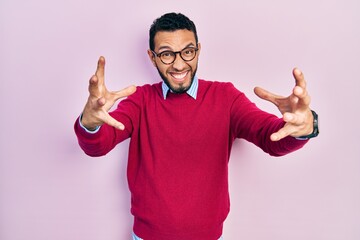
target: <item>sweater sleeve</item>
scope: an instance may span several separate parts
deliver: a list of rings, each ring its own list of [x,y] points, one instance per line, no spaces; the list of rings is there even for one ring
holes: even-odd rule
[[[229,91],[235,92],[236,97],[234,98],[231,109],[231,132],[234,138],[242,138],[253,143],[271,156],[282,156],[292,152],[301,148],[309,141],[306,140],[299,140],[293,137],[289,136],[279,141],[271,141],[270,136],[284,126],[285,122],[280,118],[274,115],[261,110],[245,96],[245,94],[239,91],[232,86],[234,88]]]
[[[133,131],[134,125],[139,119],[139,100],[141,97],[141,93],[136,92],[136,93],[121,101],[118,106],[114,111],[109,113],[110,115],[125,126],[125,130],[119,130],[113,127],[106,124],[103,124],[99,130],[95,133],[90,133],[80,126],[79,122],[79,118],[75,121],[74,127],[75,133],[77,137],[79,145],[81,148],[87,155],[95,157],[105,155],[109,152],[119,143],[130,137]]]

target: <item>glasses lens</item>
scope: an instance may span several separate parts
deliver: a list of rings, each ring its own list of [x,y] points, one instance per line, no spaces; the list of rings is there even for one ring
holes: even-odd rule
[[[181,57],[184,59],[182,60],[189,61],[190,61],[194,59],[196,54],[196,49],[194,48],[187,48],[181,51]]]
[[[170,51],[165,51],[161,53],[160,56],[160,57],[163,63],[164,62],[165,64],[169,64],[172,63],[175,59],[175,53]]]

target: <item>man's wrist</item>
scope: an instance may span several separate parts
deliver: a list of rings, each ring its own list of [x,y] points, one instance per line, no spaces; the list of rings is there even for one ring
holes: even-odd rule
[[[318,115],[315,111],[311,110],[313,117],[313,132],[311,134],[304,136],[297,137],[296,139],[303,140],[305,140],[316,137],[319,135],[319,130],[318,119]]]
[[[81,121],[82,119],[83,114],[82,112],[79,118],[79,123],[80,127],[84,129],[85,131],[89,133],[94,134],[98,132],[101,126],[97,126],[94,128],[88,128],[83,125]]]

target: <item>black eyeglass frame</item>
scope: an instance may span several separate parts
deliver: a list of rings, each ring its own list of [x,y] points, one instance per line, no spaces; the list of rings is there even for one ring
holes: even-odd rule
[[[169,65],[174,63],[176,59],[177,55],[178,54],[179,54],[182,60],[186,62],[192,61],[196,57],[198,49],[200,48],[194,47],[187,47],[179,51],[176,52],[168,50],[158,53],[152,50],[151,51],[156,57],[160,58],[161,62],[166,65]],[[189,49],[191,49],[195,51],[194,57],[191,59],[187,60],[183,58],[182,53],[184,51]],[[170,53],[174,55],[175,56],[172,62],[168,63],[164,62],[161,57],[162,53],[163,54],[165,53]]]

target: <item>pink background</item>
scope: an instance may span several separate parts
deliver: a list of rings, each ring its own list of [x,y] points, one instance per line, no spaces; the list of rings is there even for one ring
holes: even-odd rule
[[[0,103],[1,107],[0,162],[0,240],[7,240],[121,240],[130,239],[132,217],[129,212],[130,199],[126,181],[127,141],[105,157],[89,158],[78,147],[72,125],[86,102],[88,80],[95,70],[97,58],[102,54],[107,58],[106,79],[109,89],[116,90],[132,84],[140,85],[160,81],[147,56],[148,28],[155,18],[168,11],[183,12],[196,22],[202,47],[198,76],[206,79],[232,82],[263,109],[277,113],[274,106],[257,98],[251,89],[257,85],[287,96],[294,84],[291,71],[296,65],[304,71],[312,99],[312,106],[320,115],[321,134],[300,151],[281,158],[271,158],[252,145],[242,140],[235,141],[230,164],[231,212],[225,224],[224,239],[269,240],[360,240],[360,150],[359,97],[360,81],[358,72],[360,68],[360,2],[356,0],[296,1],[281,0],[221,1],[199,0],[167,1],[63,0],[59,1],[37,0],[0,0]]]

